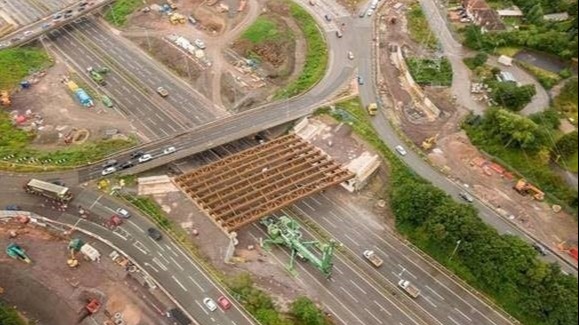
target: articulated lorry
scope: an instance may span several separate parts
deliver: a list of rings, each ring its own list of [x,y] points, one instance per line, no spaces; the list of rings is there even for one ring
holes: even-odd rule
[[[36,179],[30,179],[24,186],[24,190],[28,193],[43,196],[57,201],[64,202],[68,202],[73,198],[73,194],[70,192],[69,188],[55,184]]]

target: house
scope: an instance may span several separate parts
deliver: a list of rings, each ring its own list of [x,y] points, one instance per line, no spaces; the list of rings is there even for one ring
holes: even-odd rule
[[[509,7],[511,8],[497,10],[499,17],[504,18],[520,18],[524,16],[523,12],[516,6]]]
[[[546,21],[564,21],[569,19],[569,14],[566,12],[562,12],[560,13],[556,13],[544,15],[543,18]]]
[[[503,82],[509,82],[518,83],[516,79],[512,73],[505,71],[501,71],[496,77],[498,81]]]
[[[483,32],[503,30],[505,26],[502,22],[498,14],[492,9],[488,5],[485,0],[463,0],[462,4],[467,16],[471,19],[473,23],[481,27]]]
[[[506,66],[512,66],[513,60],[511,57],[505,55],[501,55],[498,59],[498,63],[499,63]]]

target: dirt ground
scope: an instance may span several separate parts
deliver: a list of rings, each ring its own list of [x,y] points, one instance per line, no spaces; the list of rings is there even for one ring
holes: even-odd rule
[[[127,132],[131,130],[129,122],[119,118],[118,114],[112,110],[106,108],[99,102],[95,100],[96,107],[86,108],[79,104],[65,85],[61,81],[64,75],[70,75],[71,69],[64,63],[57,58],[55,64],[50,68],[46,70],[46,74],[42,77],[28,89],[23,89],[12,96],[13,102],[8,112],[13,116],[20,115],[27,116],[27,121],[19,125],[24,128],[37,130],[37,136],[33,144],[43,148],[51,148],[64,145],[64,136],[71,134],[78,135],[80,140],[80,132],[88,132],[88,138],[83,137],[84,141],[100,139],[104,136],[104,131],[113,126],[121,132]],[[84,89],[90,93],[90,89]]]
[[[406,48],[409,53],[422,53],[426,50],[409,38],[403,13],[398,13],[390,6],[384,6],[386,16],[395,15],[399,17],[398,22],[394,25],[383,22],[380,27],[380,62],[381,74],[380,91],[387,101],[388,96],[394,98],[394,110],[389,111],[390,117],[416,146],[420,146],[425,139],[432,136],[437,136],[437,143],[428,156],[433,165],[444,171],[460,183],[467,186],[480,198],[496,209],[500,213],[554,248],[563,241],[575,246],[578,238],[577,223],[573,216],[563,212],[556,213],[545,203],[537,202],[528,197],[523,197],[512,189],[514,181],[505,179],[495,173],[489,177],[479,166],[471,166],[472,159],[483,156],[470,142],[460,127],[460,122],[468,113],[465,109],[455,106],[448,89],[443,88],[426,88],[423,93],[441,110],[441,114],[435,121],[429,121],[421,116],[412,103],[411,97],[400,81],[401,76],[389,57],[389,44],[395,43]]]
[[[18,308],[24,315],[37,324],[76,324],[87,298],[98,298],[103,304],[101,308],[93,317],[100,325],[108,318],[106,314],[121,313],[126,324],[146,325],[166,323],[166,318],[153,311],[149,304],[153,300],[143,287],[130,278],[126,277],[123,269],[112,262],[98,244],[94,246],[100,250],[103,257],[100,263],[88,262],[81,259],[80,266],[74,269],[69,268],[66,263],[68,257],[67,246],[69,240],[45,229],[11,223],[0,223],[0,247],[4,248],[11,242],[15,242],[24,248],[33,262],[29,264],[9,258],[5,253],[0,255],[0,286],[3,290],[0,299]],[[8,239],[8,231],[18,229],[19,236],[15,239]],[[80,324],[95,324],[87,318]]]

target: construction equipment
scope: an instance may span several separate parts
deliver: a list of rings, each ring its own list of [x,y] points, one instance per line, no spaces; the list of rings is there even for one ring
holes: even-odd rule
[[[439,134],[437,134],[435,135],[427,138],[423,141],[421,145],[422,149],[426,151],[432,148],[433,145],[435,145]]]
[[[13,258],[13,259],[17,259],[27,263],[31,263],[30,259],[27,255],[24,249],[18,245],[14,243],[12,243],[7,246],[6,251],[7,255]]]
[[[78,86],[74,81],[66,80],[66,84],[68,87],[75,95],[81,104],[86,107],[90,107],[94,106],[94,102],[93,102],[91,97],[87,94],[85,90],[79,87]]]
[[[368,114],[371,116],[375,116],[378,110],[378,108],[377,103],[370,103],[367,107]]]
[[[174,0],[167,0],[167,3],[171,10],[175,10],[179,8],[177,6],[174,2]]]
[[[186,21],[187,20],[185,16],[178,13],[172,13],[169,15],[169,19],[171,23],[172,24],[174,25],[179,24],[184,24]]]
[[[77,258],[76,257],[76,253],[80,251],[85,242],[78,238],[73,238],[69,243],[68,247],[70,256],[68,260],[67,261],[67,265],[72,268],[79,266],[79,262]]]
[[[36,179],[30,179],[24,186],[24,190],[28,193],[43,196],[53,200],[59,201],[65,203],[70,201],[73,197],[73,195],[69,189],[69,188],[48,182]]]
[[[92,67],[90,67],[86,69],[92,79],[98,84],[101,85],[105,85],[106,83],[103,76],[102,77],[101,73],[97,72],[97,70]]]
[[[11,99],[8,91],[0,91],[0,105],[5,107],[9,107],[11,104]]]
[[[302,234],[296,221],[284,215],[278,218],[274,217],[268,217],[261,220],[261,224],[267,227],[267,231],[269,238],[262,241],[261,246],[267,248],[267,244],[285,245],[291,249],[291,258],[288,267],[290,271],[294,271],[294,264],[296,256],[303,260],[308,262],[318,269],[328,278],[331,276],[333,265],[332,261],[334,249],[338,244],[334,241],[330,241],[329,244],[322,244],[317,241],[302,241]],[[314,251],[315,248],[322,252],[322,256],[318,257]]]
[[[538,188],[528,182],[524,179],[519,179],[515,185],[514,184],[513,189],[517,191],[519,193],[524,196],[530,194],[536,200],[540,201],[544,200],[544,192],[543,192]]]
[[[87,317],[97,313],[101,306],[101,304],[99,300],[92,298],[93,299],[88,299],[86,304],[80,312],[79,314],[80,314],[77,324],[80,324]]]

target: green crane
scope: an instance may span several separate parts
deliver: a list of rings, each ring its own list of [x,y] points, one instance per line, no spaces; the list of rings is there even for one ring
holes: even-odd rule
[[[290,271],[294,271],[295,258],[296,256],[303,260],[308,262],[318,269],[328,278],[331,276],[333,265],[332,261],[334,249],[338,244],[332,240],[327,244],[323,244],[317,241],[302,241],[302,234],[299,226],[297,222],[289,217],[284,215],[278,218],[274,217],[262,218],[261,223],[266,226],[269,238],[262,241],[261,246],[267,249],[269,244],[284,245],[291,249],[291,258],[288,267]],[[320,258],[312,249],[317,248],[323,253]]]
[[[14,243],[12,243],[7,246],[6,251],[7,255],[15,259],[17,259],[23,261],[27,263],[31,263],[30,259],[26,254],[24,249],[18,245]]]

